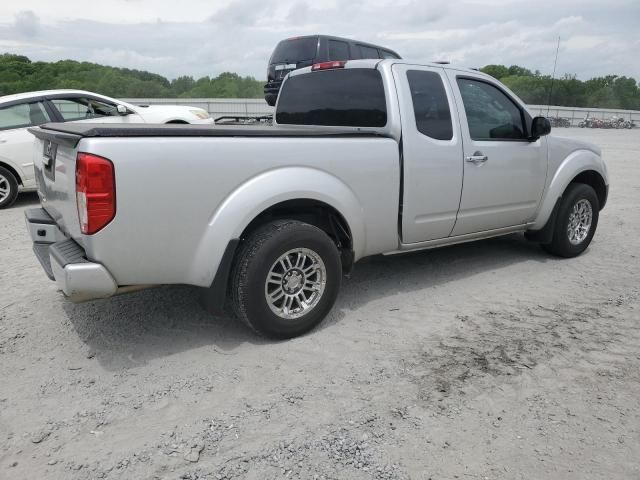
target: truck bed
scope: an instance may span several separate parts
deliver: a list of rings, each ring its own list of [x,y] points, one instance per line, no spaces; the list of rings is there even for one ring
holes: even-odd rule
[[[287,127],[273,126],[269,127],[251,126],[214,126],[167,124],[162,125],[140,124],[71,123],[70,123],[47,123],[38,128],[32,128],[28,130],[37,137],[43,139],[50,139],[55,138],[58,143],[62,140],[69,146],[74,147],[81,138],[112,137],[315,137],[361,137],[382,136],[379,132],[367,131],[356,131],[352,129],[300,127]]]
[[[42,205],[62,233],[82,247],[88,260],[107,266],[117,286],[183,283],[200,286],[210,286],[223,252],[230,240],[240,237],[244,229],[257,215],[276,204],[292,200],[316,201],[330,206],[343,215],[353,230],[355,258],[397,248],[398,193],[400,189],[399,146],[395,139],[370,131],[356,131],[346,129],[263,127],[207,127],[192,125],[154,125],[138,124],[50,123],[30,130],[39,140],[34,161]],[[95,155],[112,162],[115,174],[116,217],[96,234],[81,234],[76,195],[76,161],[78,152]],[[47,160],[51,153],[56,160]]]

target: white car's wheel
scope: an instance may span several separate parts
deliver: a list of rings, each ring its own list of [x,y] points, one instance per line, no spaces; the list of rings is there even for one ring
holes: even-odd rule
[[[18,181],[12,172],[3,167],[0,167],[0,209],[11,206],[16,200],[18,193]]]

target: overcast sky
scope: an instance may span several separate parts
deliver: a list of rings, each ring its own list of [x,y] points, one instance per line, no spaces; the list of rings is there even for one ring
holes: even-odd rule
[[[191,0],[164,2],[157,0],[120,0],[98,1],[76,0],[3,0],[0,4],[0,52],[22,53],[35,60],[72,59],[153,71],[171,78],[181,75],[204,76],[229,71],[264,79],[268,57],[279,40],[296,35],[323,33],[355,38],[391,47],[404,57],[418,61],[447,60],[464,66],[477,67],[492,63],[511,65],[517,64],[551,74],[557,38],[561,37],[558,73],[575,73],[582,79],[611,73],[632,76],[640,81],[640,0],[446,0],[435,2],[415,0]]]

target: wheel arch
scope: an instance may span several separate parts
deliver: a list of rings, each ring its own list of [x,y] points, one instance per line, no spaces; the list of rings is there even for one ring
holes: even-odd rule
[[[575,176],[567,186],[564,191],[573,183],[582,183],[590,186],[595,190],[599,203],[599,209],[602,210],[607,202],[608,192],[607,184],[601,174],[594,170],[585,170]]]
[[[14,175],[15,178],[19,185],[23,185],[23,181],[20,175],[16,169],[11,165],[1,160],[0,161],[0,167],[4,168]]]
[[[604,207],[607,199],[608,191],[607,171],[604,163],[600,156],[589,150],[577,150],[568,155],[556,170],[543,196],[539,210],[531,230],[535,231],[542,229],[550,218],[557,203],[571,183],[585,183],[593,187],[600,201],[600,210]]]
[[[247,225],[240,236],[241,241],[258,228],[269,222],[280,219],[295,219],[313,225],[323,231],[333,240],[340,252],[344,271],[349,273],[353,264],[353,238],[349,224],[341,213],[333,206],[320,200],[305,198],[296,198],[272,205],[257,216]]]
[[[361,205],[355,194],[344,182],[328,172],[309,167],[284,167],[262,173],[246,181],[234,190],[214,211],[205,229],[193,258],[190,275],[194,280],[193,284],[211,284],[228,245],[233,240],[239,241],[251,231],[272,219],[293,218],[312,224],[323,230],[342,246],[343,260],[347,268],[362,255],[365,249],[365,229]]]

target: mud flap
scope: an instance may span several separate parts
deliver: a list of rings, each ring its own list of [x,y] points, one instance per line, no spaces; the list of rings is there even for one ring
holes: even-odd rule
[[[210,287],[206,288],[202,288],[199,299],[200,304],[204,310],[213,315],[219,316],[223,314],[226,300],[230,273],[233,266],[233,261],[240,239],[232,239],[228,244],[219,265],[214,279]]]
[[[561,202],[563,197],[561,196],[557,201],[547,222],[543,228],[539,230],[535,231],[525,231],[525,237],[530,241],[537,242],[541,244],[548,244],[552,242],[556,224],[557,217],[559,206]]]

